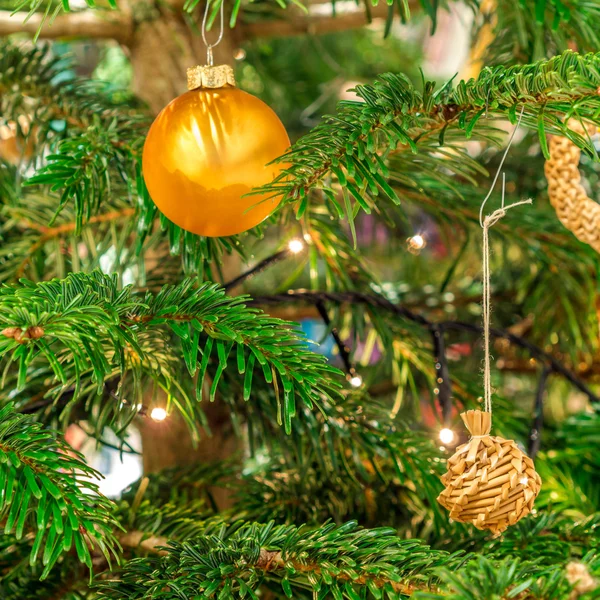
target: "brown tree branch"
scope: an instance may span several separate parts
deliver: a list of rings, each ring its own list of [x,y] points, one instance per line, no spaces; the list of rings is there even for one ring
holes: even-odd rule
[[[325,14],[300,14],[292,8],[282,13],[280,19],[241,24],[242,33],[242,39],[246,40],[255,38],[286,37],[302,35],[317,35],[359,28],[369,24],[369,17],[363,5],[351,11],[334,15],[329,12]],[[380,3],[379,5],[370,7],[371,19],[382,19],[387,18],[389,10],[388,4]]]
[[[41,235],[31,246],[16,271],[16,279],[22,277],[35,252],[44,246],[49,240],[66,235],[75,231],[76,227],[76,222],[69,223],[54,227],[41,226],[29,221],[25,221],[24,226],[29,229],[33,229],[39,231]],[[121,218],[126,218],[135,215],[135,209],[131,207],[102,214],[91,217],[86,223],[86,225],[94,223],[112,222]]]
[[[113,39],[124,44],[129,44],[133,34],[133,22],[131,15],[121,12],[102,12],[95,10],[85,10],[83,11],[59,15],[53,20],[45,19],[43,13],[34,13],[25,23],[28,13],[24,12],[11,13],[10,11],[0,11],[0,35],[3,36],[16,33],[35,35],[42,26],[40,38],[51,39],[70,37],[79,37],[103,39]]]
[[[159,548],[167,546],[168,542],[168,538],[163,536],[156,536],[152,535],[148,536],[147,532],[139,531],[131,531],[119,537],[119,543],[125,548],[130,548],[163,555],[167,554],[167,552],[163,550],[159,550]]]
[[[59,15],[53,20],[45,20],[43,13],[35,13],[27,20],[28,13],[20,12],[0,11],[0,36],[18,33],[34,35],[41,29],[39,37],[43,39],[55,39],[69,37],[78,37],[102,39],[113,39],[124,45],[131,45],[134,33],[134,23],[130,13],[124,12],[102,12],[95,10],[85,10],[78,12]],[[316,35],[359,28],[369,24],[369,16],[363,5],[351,11],[335,15],[328,11],[324,14],[303,14],[291,8],[281,12],[280,18],[252,23],[239,23],[239,39],[245,39],[307,35]],[[381,3],[377,6],[370,7],[371,19],[387,19],[389,8],[387,4]],[[308,5],[322,4],[317,0]]]
[[[296,572],[319,575],[322,572],[320,566],[311,562],[303,562],[292,559],[284,559],[280,551],[271,551],[261,548],[260,555],[253,567],[268,572],[285,569],[286,565],[291,563]],[[387,584],[391,586],[396,592],[406,595],[410,595],[419,588],[411,584],[404,584],[375,574],[365,573],[354,580],[343,571],[333,576],[339,581],[349,581],[354,584],[359,585],[367,585],[369,582],[378,588],[382,588]]]

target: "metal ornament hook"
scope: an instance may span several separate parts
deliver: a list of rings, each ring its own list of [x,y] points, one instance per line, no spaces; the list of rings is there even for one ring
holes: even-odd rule
[[[201,30],[203,42],[205,43],[207,50],[207,65],[212,67],[214,63],[213,48],[215,47],[222,41],[224,32],[224,1],[222,0],[221,1],[219,12],[220,14],[220,22],[219,26],[220,30],[217,39],[214,43],[209,43],[206,36],[207,28],[206,28],[209,10],[211,2],[207,0],[202,23],[202,30]]]

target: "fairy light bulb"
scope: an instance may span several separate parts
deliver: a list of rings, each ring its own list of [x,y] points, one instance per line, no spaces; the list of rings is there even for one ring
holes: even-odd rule
[[[455,437],[454,433],[451,429],[447,428],[443,428],[439,433],[439,437],[440,441],[444,444],[450,444],[454,441]]]
[[[523,476],[519,481],[523,486],[527,486],[529,481],[528,477],[527,476]]]
[[[426,241],[423,235],[417,234],[407,239],[408,250],[413,253],[418,254],[426,245]]]
[[[150,415],[153,420],[157,422],[161,422],[165,420],[168,416],[167,412],[164,408],[160,407],[156,407],[154,408],[153,408]]]
[[[350,385],[355,388],[359,388],[362,384],[363,380],[361,376],[357,374],[354,374],[349,380]]]
[[[300,239],[294,238],[288,244],[288,250],[294,254],[298,254],[300,252],[304,249],[304,244]]]

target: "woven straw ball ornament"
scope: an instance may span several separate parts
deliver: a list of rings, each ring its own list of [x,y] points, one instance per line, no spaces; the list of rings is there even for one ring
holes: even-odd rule
[[[450,511],[450,517],[457,521],[471,523],[479,529],[487,529],[496,534],[503,532],[509,525],[513,525],[531,511],[541,486],[541,480],[534,467],[533,461],[522,452],[513,441],[489,435],[491,427],[491,413],[477,410],[471,410],[460,415],[472,436],[469,442],[459,447],[456,452],[447,462],[448,470],[441,480],[445,487],[437,501]]]

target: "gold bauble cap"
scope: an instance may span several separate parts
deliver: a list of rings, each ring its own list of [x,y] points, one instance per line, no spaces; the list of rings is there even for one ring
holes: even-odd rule
[[[221,88],[227,86],[236,86],[233,68],[229,65],[219,65],[217,66],[195,66],[187,69],[187,86],[189,90],[193,90],[201,88]]]

